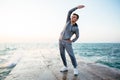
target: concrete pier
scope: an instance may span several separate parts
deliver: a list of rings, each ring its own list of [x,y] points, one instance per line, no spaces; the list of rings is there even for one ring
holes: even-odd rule
[[[60,58],[59,51],[54,49],[41,49],[39,50],[26,50],[23,55],[23,56],[16,66],[14,68],[6,78],[5,80],[120,80],[120,70],[112,68],[110,68],[106,66],[99,65],[95,63],[88,63],[81,61],[79,57],[76,56],[78,63],[79,74],[78,76],[74,76],[73,71],[73,67],[69,58],[67,54],[68,68],[69,68],[68,72],[62,73],[60,72],[60,68],[64,66],[63,65],[62,62]]]

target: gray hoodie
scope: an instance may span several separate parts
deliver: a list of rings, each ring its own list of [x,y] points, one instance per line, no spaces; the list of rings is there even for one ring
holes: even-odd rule
[[[72,42],[75,42],[79,37],[79,29],[77,23],[75,25],[71,25],[70,19],[72,12],[76,10],[78,8],[76,7],[72,9],[68,12],[66,23],[66,24],[62,32],[61,31],[60,40],[66,40],[71,39],[71,38],[73,35],[74,33],[76,35],[75,38],[72,39]]]

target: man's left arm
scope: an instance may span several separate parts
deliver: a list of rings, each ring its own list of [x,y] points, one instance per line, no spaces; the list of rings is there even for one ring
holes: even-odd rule
[[[71,40],[73,41],[71,42],[75,42],[79,37],[79,29],[77,28],[75,32],[75,38]]]

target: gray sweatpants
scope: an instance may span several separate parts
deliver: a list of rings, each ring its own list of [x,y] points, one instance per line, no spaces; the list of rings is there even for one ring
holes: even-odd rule
[[[68,67],[67,66],[66,58],[65,54],[65,50],[66,50],[70,57],[72,64],[74,67],[75,69],[77,66],[77,64],[76,59],[73,52],[72,44],[69,42],[65,40],[59,40],[59,47],[60,53],[64,66]]]

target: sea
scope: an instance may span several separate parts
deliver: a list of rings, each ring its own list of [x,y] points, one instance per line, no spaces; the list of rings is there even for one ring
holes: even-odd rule
[[[76,43],[72,44],[73,46],[73,48],[75,55],[85,62],[92,62],[96,63],[110,67],[118,69],[120,69],[120,43]],[[7,75],[8,75],[21,59],[22,55],[25,50],[29,50],[42,49],[43,47],[49,49],[53,49],[53,48],[57,50],[59,50],[58,43],[0,43],[0,80],[4,80]]]

